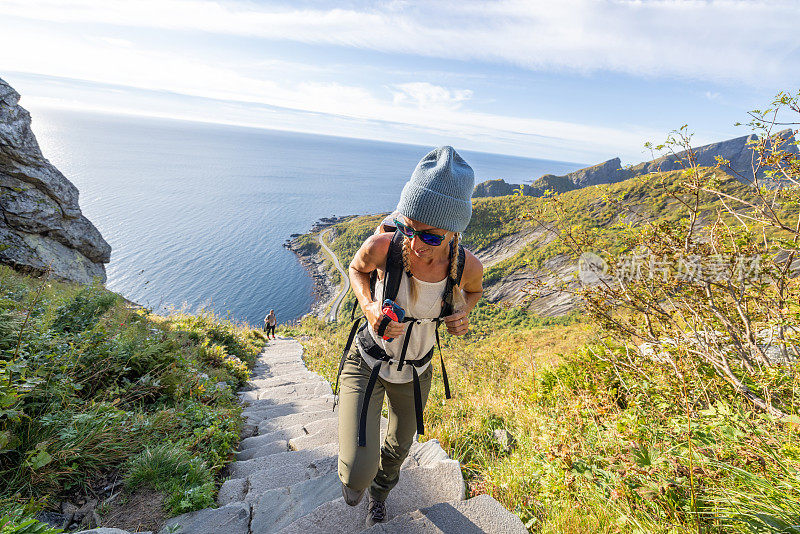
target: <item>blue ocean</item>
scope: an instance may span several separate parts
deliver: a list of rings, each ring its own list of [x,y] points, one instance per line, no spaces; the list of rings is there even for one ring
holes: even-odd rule
[[[281,246],[292,233],[306,233],[317,219],[334,215],[367,214],[393,210],[404,184],[417,163],[432,147],[400,144],[203,123],[69,111],[46,110],[33,114],[33,128],[45,156],[79,188],[81,208],[113,248],[106,287],[161,313],[182,309],[196,312],[201,306],[234,321],[260,326],[267,311],[273,307],[280,322],[295,320],[311,310],[313,283],[293,253]],[[499,177],[518,184],[546,173],[564,174],[585,165],[458,150],[476,171],[476,182]]]

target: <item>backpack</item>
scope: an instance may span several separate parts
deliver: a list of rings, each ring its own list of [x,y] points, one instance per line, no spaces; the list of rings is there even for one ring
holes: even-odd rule
[[[345,360],[357,334],[363,349],[374,358],[379,360],[372,369],[363,400],[360,415],[358,435],[358,446],[366,446],[366,425],[368,404],[382,365],[391,358],[374,340],[367,330],[369,326],[364,315],[355,319],[355,311],[358,306],[356,301],[351,313],[352,326],[339,364],[334,392],[335,398],[338,391],[339,379]],[[396,230],[393,235],[387,255],[381,303],[388,299],[395,300],[403,275],[411,276],[403,268],[402,253],[403,234]],[[412,366],[413,385],[417,430],[418,435],[424,435],[424,431],[420,385],[416,368],[426,364],[432,359],[434,347],[424,357],[414,360],[405,360],[406,352],[413,328],[419,319],[407,316],[402,321],[408,323],[400,358],[397,369],[401,370],[405,364]],[[449,384],[441,350],[438,328],[443,318],[453,313],[453,286],[460,284],[463,272],[466,252],[463,246],[459,243],[457,255],[457,274],[455,280],[448,275],[442,298],[444,302],[440,315],[436,320],[436,344],[439,349],[446,398],[451,399]],[[377,279],[377,269],[370,274],[370,290],[373,301],[375,300],[375,287]],[[391,319],[384,315],[377,333],[382,336]],[[337,406],[334,399],[333,410]],[[359,328],[362,319],[365,323]],[[451,241],[451,255],[453,254]]]

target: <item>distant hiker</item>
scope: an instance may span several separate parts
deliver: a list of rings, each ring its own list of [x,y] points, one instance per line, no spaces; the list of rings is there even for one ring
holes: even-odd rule
[[[399,479],[399,470],[408,454],[415,433],[424,434],[422,415],[431,385],[432,369],[430,364],[438,337],[438,324],[443,321],[451,335],[464,335],[469,327],[468,315],[481,296],[483,267],[480,261],[458,242],[472,215],[473,170],[452,147],[444,146],[429,153],[421,160],[403,189],[393,221],[382,221],[380,231],[390,225],[397,229],[392,233],[376,232],[362,244],[349,266],[349,277],[366,323],[356,331],[361,319],[355,321],[339,367],[342,386],[339,390],[339,446],[338,471],[345,503],[356,506],[369,487],[367,526],[388,520],[384,501]],[[384,395],[388,396],[389,426],[385,441],[380,445],[380,421]],[[401,323],[390,319],[391,305],[382,308],[386,298],[406,312]],[[446,397],[450,397],[446,371],[442,367]]]
[[[264,329],[267,334],[267,339],[269,339],[270,331],[272,334],[272,339],[275,339],[275,327],[277,323],[276,317],[273,309],[271,309],[267,315],[264,320]]]

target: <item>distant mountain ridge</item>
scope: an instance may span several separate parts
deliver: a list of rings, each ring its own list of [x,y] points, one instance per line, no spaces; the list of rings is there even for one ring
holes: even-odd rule
[[[478,198],[511,195],[521,187],[525,196],[542,196],[545,190],[550,189],[560,193],[593,185],[619,182],[639,175],[682,169],[680,162],[688,155],[685,151],[673,155],[667,155],[626,168],[622,167],[619,157],[560,176],[549,174],[542,176],[531,184],[510,184],[501,179],[489,180],[476,185],[473,194],[473,198]],[[716,157],[720,156],[729,161],[735,177],[744,183],[750,183],[753,179],[753,151],[748,144],[758,139],[756,135],[752,134],[706,145],[693,149],[699,166],[713,167],[716,163]],[[782,139],[789,140],[794,134],[790,128],[776,134]],[[789,144],[786,148],[791,152],[797,152],[797,145]],[[759,179],[763,179],[763,169],[759,174]]]

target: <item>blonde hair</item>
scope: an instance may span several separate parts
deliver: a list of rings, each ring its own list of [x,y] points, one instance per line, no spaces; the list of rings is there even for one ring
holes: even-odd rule
[[[449,260],[450,263],[448,275],[454,282],[452,290],[453,294],[452,302],[456,302],[461,296],[460,289],[455,283],[457,277],[458,267],[457,263],[458,249],[461,237],[460,232],[454,232],[452,240],[450,255]],[[412,275],[409,256],[410,252],[410,240],[404,236],[402,248],[402,255],[404,271],[408,277],[409,285],[409,304],[416,302],[417,292],[417,285]]]
[[[452,293],[453,312],[457,311],[458,306],[456,304],[463,300],[463,296],[460,287],[456,284],[458,272],[458,262],[459,246],[461,238],[461,234],[455,231],[453,239],[454,242],[451,249],[450,264],[450,271],[449,275],[453,282]]]
[[[410,240],[406,237],[404,237],[402,247],[402,258],[404,271],[408,278],[409,286],[409,304],[416,302],[417,292],[417,288],[416,283],[412,275],[409,258],[410,250]]]

